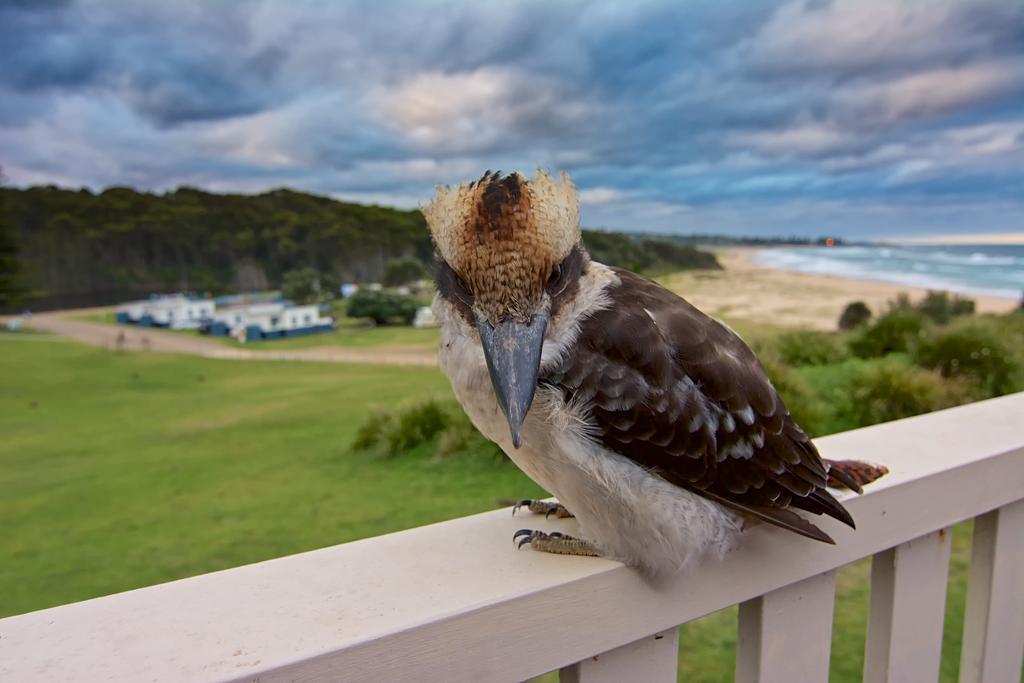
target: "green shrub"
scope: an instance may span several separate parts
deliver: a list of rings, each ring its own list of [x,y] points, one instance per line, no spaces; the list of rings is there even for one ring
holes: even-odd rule
[[[432,444],[431,453],[437,457],[446,457],[459,453],[504,457],[501,449],[478,432],[466,416],[460,406],[431,399],[390,411],[372,413],[359,427],[351,446],[353,450],[375,450],[388,457],[398,457],[427,444]]]
[[[792,366],[823,365],[842,361],[849,356],[848,352],[842,341],[836,334],[816,331],[794,331],[780,334],[775,340],[774,344],[782,362]]]
[[[957,317],[974,315],[976,311],[976,303],[973,299],[969,299],[964,297],[954,296],[952,299],[950,309],[951,317]]]
[[[698,250],[691,246],[678,244],[666,239],[641,238],[625,234],[591,230],[583,230],[582,237],[588,251],[595,261],[624,268],[649,275],[692,269],[722,269],[714,254]]]
[[[411,324],[415,316],[418,306],[418,302],[414,297],[381,290],[374,291],[369,289],[361,288],[348,300],[347,309],[347,315],[356,318],[369,318],[379,325],[383,325],[396,320],[400,320],[406,324]]]
[[[908,310],[914,308],[908,293],[904,292],[901,292],[897,294],[896,298],[888,302],[888,311],[901,310]]]
[[[1019,350],[1024,350],[1024,309],[1004,315],[994,316],[995,315],[980,316],[976,319],[992,326],[1006,343]]]
[[[393,457],[401,454],[431,440],[445,429],[450,421],[449,415],[436,400],[426,400],[397,413],[389,428],[383,432],[383,442],[386,454]]]
[[[436,455],[442,458],[462,453],[474,456],[488,456],[499,459],[505,459],[505,455],[499,446],[482,435],[474,426],[459,406],[454,406],[454,413],[451,421],[439,440]]]
[[[389,261],[386,265],[382,279],[383,285],[395,287],[419,280],[431,278],[431,273],[428,267],[421,261],[415,258],[403,258]]]
[[[929,290],[923,300],[915,308],[932,321],[939,324],[946,324],[955,317],[971,315],[975,312],[975,304],[974,300],[955,295],[951,297],[947,291],[933,291]]]
[[[892,352],[906,352],[927,330],[927,321],[921,313],[902,307],[894,307],[868,328],[859,333],[850,343],[850,349],[857,356],[863,358],[880,357]]]
[[[337,284],[332,276],[322,273],[311,267],[305,267],[290,271],[285,274],[281,288],[284,297],[298,304],[307,304],[328,302],[332,299],[337,288]]]
[[[1006,340],[1009,335],[992,320],[972,320],[957,326],[940,330],[922,340],[916,345],[912,354],[914,362],[923,367],[937,371],[946,377],[960,377],[970,380],[978,397],[991,397],[1024,389],[1022,360]]]
[[[856,372],[851,379],[850,402],[846,409],[850,411],[857,425],[864,426],[903,418],[957,405],[969,401],[968,391],[959,381],[943,379],[938,373],[890,361],[886,361],[866,366]]]
[[[377,411],[370,414],[367,418],[358,428],[351,446],[354,450],[366,450],[371,448],[383,440],[383,435],[389,428],[390,424],[394,418],[391,413]]]
[[[838,321],[838,326],[840,330],[852,330],[867,324],[872,317],[872,313],[869,307],[862,301],[855,301],[847,305],[844,309]]]
[[[766,372],[795,421],[809,435],[814,436],[822,434],[827,418],[824,407],[805,380],[791,368],[786,365],[774,354],[769,352],[761,355],[759,359]]]

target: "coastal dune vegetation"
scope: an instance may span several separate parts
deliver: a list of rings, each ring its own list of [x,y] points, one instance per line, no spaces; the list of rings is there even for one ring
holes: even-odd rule
[[[872,321],[866,320],[853,329],[828,332],[735,323],[741,334],[747,339],[794,417],[810,436],[820,436],[911,416],[1024,390],[1024,310],[1004,315],[973,315],[971,300],[934,291],[915,304],[902,294],[890,303],[890,308]],[[492,447],[483,437],[474,436],[472,427],[456,405],[429,403],[414,403],[374,414],[361,425],[354,447],[396,457],[409,445],[426,445],[439,457],[462,450],[452,444],[465,444],[474,451]],[[421,417],[429,414],[431,427],[423,430]]]

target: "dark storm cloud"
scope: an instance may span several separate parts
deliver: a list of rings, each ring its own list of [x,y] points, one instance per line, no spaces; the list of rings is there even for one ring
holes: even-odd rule
[[[436,182],[455,182],[495,167],[528,171],[536,164],[571,170],[582,190],[585,221],[621,228],[739,229],[750,212],[772,227],[804,210],[810,225],[817,205],[839,231],[873,230],[879,206],[906,208],[907,230],[929,228],[928,205],[955,202],[974,211],[978,230],[1021,230],[1005,222],[1024,173],[1024,6],[1015,0],[918,0],[895,1],[623,3],[291,2],[176,3],[79,1],[75,2],[0,2],[0,163],[17,183],[133,184],[160,189],[184,183],[253,191],[281,184],[342,196],[409,205],[426,198]]]
[[[161,127],[190,121],[226,118],[255,112],[273,104],[276,93],[266,90],[287,51],[275,45],[253,48],[247,44],[245,13],[218,7],[215,15],[186,16],[184,22],[154,5],[146,12],[143,5],[55,4],[51,7],[19,6],[0,9],[0,35],[6,48],[0,82],[14,93],[39,92],[41,97],[75,93],[120,97],[145,118]]]

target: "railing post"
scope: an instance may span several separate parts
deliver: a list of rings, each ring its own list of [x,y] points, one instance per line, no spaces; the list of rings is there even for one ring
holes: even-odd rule
[[[678,671],[679,628],[675,627],[563,668],[559,672],[559,683],[618,683],[625,681],[676,682]]]
[[[1020,680],[1024,647],[1024,499],[976,518],[975,522],[960,667],[960,683],[1016,682]]]
[[[834,569],[740,604],[736,677],[737,683],[787,683],[795,681],[810,683],[828,680],[836,573]]]
[[[872,562],[870,612],[866,646],[864,683],[916,683],[937,680],[939,674],[951,538],[949,529],[942,529],[875,555]]]

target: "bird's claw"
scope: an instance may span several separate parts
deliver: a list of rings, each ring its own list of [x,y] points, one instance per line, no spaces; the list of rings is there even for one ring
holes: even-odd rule
[[[524,545],[533,543],[539,540],[556,539],[565,537],[561,532],[555,532],[547,533],[542,531],[529,529],[520,529],[513,534],[513,541],[516,545],[517,549],[521,549]]]
[[[564,506],[557,502],[552,502],[540,500],[524,499],[517,502],[512,509],[512,514],[514,517],[521,507],[525,507],[535,514],[544,514],[548,519],[552,514],[559,518],[567,518],[573,516]]]
[[[587,541],[558,532],[546,532],[528,529],[520,529],[513,534],[513,541],[518,550],[528,544],[535,550],[558,554],[588,556],[599,556],[599,552]]]

